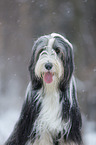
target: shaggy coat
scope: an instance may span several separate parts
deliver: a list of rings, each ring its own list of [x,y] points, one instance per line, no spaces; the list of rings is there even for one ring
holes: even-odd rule
[[[27,89],[26,94],[26,98],[23,105],[20,117],[19,118],[11,135],[5,144],[6,145],[65,145],[63,144],[70,145],[74,145],[72,144],[78,145],[82,144],[81,131],[81,126],[82,124],[80,111],[78,105],[77,99],[77,95],[75,81],[73,74],[74,69],[74,65],[73,48],[70,42],[61,35],[56,33],[51,33],[53,34],[43,36],[38,39],[34,44],[32,50],[32,55],[29,68],[31,81],[30,82]],[[45,77],[48,76],[49,80]]]

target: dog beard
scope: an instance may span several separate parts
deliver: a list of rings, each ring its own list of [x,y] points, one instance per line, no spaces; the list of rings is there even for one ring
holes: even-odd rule
[[[58,82],[62,76],[63,74],[63,69],[62,69],[63,67],[61,62],[56,55],[55,51],[53,55],[52,52],[50,55],[48,52],[44,51],[40,54],[40,56],[36,64],[35,71],[36,76],[37,76],[42,79],[43,79],[43,83],[46,84],[44,83],[49,84],[54,83],[58,83]],[[52,66],[52,68],[50,70],[46,69],[47,65],[49,65],[49,68],[51,64]]]

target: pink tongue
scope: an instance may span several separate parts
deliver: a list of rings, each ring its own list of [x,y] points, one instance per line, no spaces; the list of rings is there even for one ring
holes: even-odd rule
[[[52,73],[48,72],[44,74],[44,81],[47,83],[51,83],[53,81],[52,77]]]

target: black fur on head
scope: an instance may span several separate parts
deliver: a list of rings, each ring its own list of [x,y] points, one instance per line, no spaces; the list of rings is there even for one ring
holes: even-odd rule
[[[62,37],[56,36],[55,38],[55,42],[53,46],[53,49],[55,49],[59,48],[61,51],[60,52],[62,53],[58,54],[60,58],[62,61],[64,68],[64,74],[60,82],[60,86],[59,86],[61,91],[65,91],[65,90],[68,86],[70,79],[73,73],[74,67],[74,66],[73,51],[72,46],[61,38]]]
[[[72,44],[71,46],[70,43],[65,40],[67,39],[62,39],[64,38],[60,36],[62,35],[57,35],[55,36],[54,34],[54,38],[55,40],[53,46],[53,48],[56,52],[58,56],[61,60],[63,64],[64,68],[64,73],[62,77],[60,82],[59,87],[61,91],[65,91],[68,85],[74,69],[74,65],[73,52]],[[34,44],[32,48],[32,54],[30,63],[29,68],[31,78],[32,82],[32,87],[35,89],[39,89],[41,88],[43,83],[41,78],[37,77],[35,74],[35,66],[40,54],[48,44],[48,42],[52,36],[50,35],[44,35],[46,36],[41,36]]]

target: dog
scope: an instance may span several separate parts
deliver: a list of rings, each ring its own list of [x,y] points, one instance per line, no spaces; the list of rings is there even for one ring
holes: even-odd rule
[[[82,123],[81,115],[77,99],[77,95],[76,88],[75,79],[73,74],[74,70],[74,62],[73,49],[72,45],[66,38],[61,35],[57,33],[53,33],[51,34],[42,36],[35,41],[32,50],[32,55],[29,67],[30,77],[31,80],[27,88],[26,94],[26,98],[23,105],[20,117],[11,135],[5,144],[6,145],[81,145],[82,143],[81,129]]]

